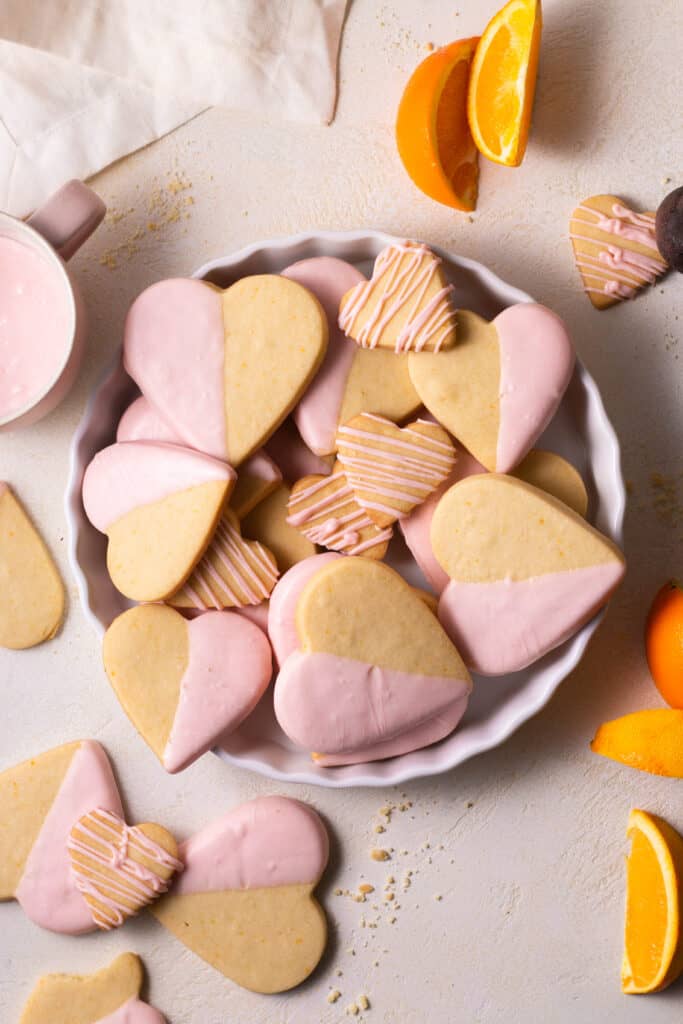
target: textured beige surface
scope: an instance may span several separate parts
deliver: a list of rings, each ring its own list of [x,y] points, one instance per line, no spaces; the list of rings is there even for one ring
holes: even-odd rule
[[[95,1024],[115,1011],[130,999],[138,995],[142,986],[143,972],[139,958],[131,953],[124,953],[116,958],[110,965],[90,975],[51,974],[40,978],[27,1003],[20,1019],[20,1024]]]

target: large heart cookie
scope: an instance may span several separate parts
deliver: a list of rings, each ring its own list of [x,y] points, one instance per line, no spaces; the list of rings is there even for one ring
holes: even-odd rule
[[[353,763],[362,750],[364,760],[388,756],[387,749],[420,727],[439,726],[430,730],[432,742],[450,732],[465,710],[472,683],[457,651],[426,604],[398,574],[380,562],[347,556],[324,565],[308,580],[296,603],[296,620],[299,648],[286,658],[275,685],[275,713],[282,728],[295,743],[322,756],[322,763]]]
[[[266,546],[274,555],[280,572],[285,572],[293,565],[315,553],[315,545],[306,537],[288,522],[288,503],[290,499],[290,488],[283,482],[245,517],[242,523],[242,529],[245,536]]]
[[[112,580],[119,590],[129,598],[140,601],[162,600],[176,592],[189,576],[213,536],[226,499],[234,485],[235,473],[227,464],[197,452],[167,444],[137,442],[116,444],[100,451],[85,471],[82,493],[86,514],[95,527],[108,536],[107,565]]]
[[[329,337],[327,352],[322,366],[295,409],[293,415],[302,438],[314,452],[323,455],[335,452],[335,436],[338,425],[365,411],[373,412],[398,422],[415,413],[422,403],[409,377],[407,356],[396,357],[393,353],[381,349],[372,353],[360,347],[344,335],[337,323],[339,305],[345,293],[354,286],[366,282],[361,273],[349,263],[330,257],[314,257],[294,264],[283,271],[283,275],[299,282],[316,295],[324,309],[328,319]]]
[[[320,819],[311,808],[295,800],[275,796],[257,798],[234,809],[180,846],[185,869],[171,892],[150,908],[155,917],[184,944],[218,970],[245,988],[264,993],[283,992],[301,983],[313,971],[323,953],[326,941],[326,923],[324,914],[313,893],[328,860],[328,836]]]
[[[585,624],[608,599],[624,575],[624,558],[616,546],[560,501],[515,478],[489,474],[470,477],[452,486],[439,501],[430,527],[433,553],[450,580],[439,601],[439,618],[471,669],[485,675],[496,675],[521,670],[564,641]]]
[[[184,867],[178,857],[178,848],[173,836],[160,826],[152,823],[130,826],[118,815],[101,808],[96,808],[78,818],[71,829],[67,844],[76,886],[88,905],[94,922],[100,930],[109,930],[119,926],[167,891],[174,874]]]
[[[120,954],[108,967],[89,975],[50,974],[40,978],[23,1010],[19,1024],[119,1024],[167,1024],[162,1014],[139,998],[143,982],[143,971],[140,959],[132,953]]]
[[[0,481],[0,647],[22,649],[34,646],[54,637],[62,622],[65,602],[64,589],[59,573],[44,543],[22,506],[6,483]]]
[[[421,504],[443,481],[455,466],[455,451],[448,435],[439,425],[425,420],[418,420],[403,428],[382,417],[369,413],[364,413],[341,425],[337,433],[338,458],[356,499],[361,506],[379,526],[386,527],[410,513],[415,506]]]
[[[327,344],[327,320],[318,300],[300,284],[277,275],[259,275],[241,279],[224,291],[198,280],[178,279],[162,281],[145,290],[132,305],[126,320],[124,339],[124,366],[143,392],[188,445],[238,466],[268,438],[292,409],[322,362]]]
[[[343,297],[339,309],[339,324],[346,335],[365,348],[387,348],[397,353],[414,352],[438,352],[449,348],[454,344],[456,333],[455,310],[452,301],[453,286],[445,280],[441,260],[426,245],[406,241],[389,245],[376,258],[371,279],[354,285]]]
[[[653,283],[668,269],[668,265],[658,250],[655,238],[655,213],[638,213],[630,209],[617,197],[610,195],[596,195],[585,200],[573,211],[570,222],[570,236],[577,265],[588,297],[596,308],[603,309],[636,295],[639,290]]]
[[[0,900],[16,898],[29,918],[37,924],[52,931],[78,934],[96,929],[89,907],[77,887],[71,868],[67,845],[70,829],[79,817],[98,807],[121,816],[123,812],[119,794],[108,759],[101,746],[91,740],[66,744],[0,773]]]
[[[528,303],[509,306],[490,323],[469,311],[458,311],[458,341],[450,351],[436,355],[412,355],[409,360],[411,378],[425,405],[441,424],[447,429],[490,471],[510,473],[528,452],[554,415],[571,377],[575,358],[572,344],[562,320],[550,310],[540,305]]]
[[[235,729],[253,709],[267,687],[271,672],[271,650],[263,631],[247,619],[230,612],[208,612],[190,621],[170,607],[149,604],[132,608],[117,617],[106,632],[103,644],[104,665],[110,680],[126,713],[167,770],[173,772],[181,770],[214,745],[220,736]]]

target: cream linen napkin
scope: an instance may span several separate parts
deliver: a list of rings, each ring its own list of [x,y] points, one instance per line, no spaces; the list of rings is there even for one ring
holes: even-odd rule
[[[0,208],[23,217],[64,181],[73,177],[85,178],[116,159],[152,141],[214,104],[270,116],[327,124],[333,117],[336,94],[336,61],[347,0],[43,0],[0,0]]]

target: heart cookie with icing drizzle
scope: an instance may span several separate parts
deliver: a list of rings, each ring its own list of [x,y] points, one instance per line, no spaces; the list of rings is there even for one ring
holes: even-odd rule
[[[315,475],[304,477],[293,486],[287,507],[287,523],[298,530],[314,544],[351,555],[362,555],[370,558],[383,559],[393,532],[391,528],[381,527],[360,505],[348,480],[341,463],[337,462],[331,477]]]
[[[327,943],[325,914],[313,894],[328,860],[328,837],[320,818],[312,809],[296,800],[275,796],[257,798],[232,810],[181,845],[180,855],[185,867],[172,891],[151,907],[151,913],[182,943],[230,979],[255,992],[272,993],[285,991],[301,983],[316,967]]]
[[[168,772],[175,772],[183,769],[216,744],[220,737],[234,730],[254,708],[268,686],[271,673],[271,649],[262,630],[244,617],[228,611],[211,611],[189,621],[168,606],[148,604],[132,608],[117,617],[106,632],[103,643],[103,660],[108,677],[126,713]]]
[[[379,526],[386,527],[410,513],[415,506],[421,504],[443,481],[453,469],[456,458],[455,451],[448,435],[439,425],[425,420],[418,420],[402,428],[388,420],[370,413],[363,413],[341,426],[337,433],[338,459],[359,504]]]
[[[88,905],[94,922],[100,930],[109,930],[119,926],[167,891],[174,874],[182,870],[183,864],[178,858],[178,847],[172,835],[159,825],[150,823],[129,827],[120,816],[99,807],[80,817],[71,828],[67,845],[76,886]]]
[[[475,458],[489,470],[508,473],[522,460],[550,421],[557,409],[571,377],[575,360],[574,349],[563,321],[552,311],[537,303],[511,305],[490,322],[469,311],[458,311],[458,339],[453,348],[436,356],[425,353],[409,356],[409,367],[412,380],[426,407],[440,423],[464,445]]]
[[[243,278],[224,291],[199,280],[179,279],[161,281],[145,290],[130,307],[124,331],[124,367],[146,396],[187,445],[238,466],[268,438],[289,413],[320,366],[326,350],[328,329],[324,312],[314,295],[298,283],[278,275],[258,275]]]
[[[295,589],[298,648],[285,658],[276,682],[274,696],[276,718],[287,735],[300,746],[314,752],[320,764],[348,764],[391,756],[442,738],[453,730],[465,711],[472,683],[460,655],[427,605],[396,572],[378,561],[348,557],[326,563],[308,579],[302,591]]]
[[[625,299],[633,298],[642,288],[652,284],[667,271],[668,265],[658,250],[655,238],[655,213],[638,213],[628,207],[614,195],[596,195],[583,201],[573,212],[570,221],[570,235],[576,262],[587,296],[596,308],[605,309]]]
[[[440,596],[438,618],[472,670],[489,676],[521,670],[570,637],[604,605],[620,582],[625,570],[624,558],[617,546],[557,499],[514,477],[492,474],[471,476],[451,487],[439,501],[431,523],[431,541],[434,555],[450,581]]]
[[[453,286],[446,281],[442,268],[442,260],[425,245],[409,241],[393,243],[379,253],[375,262],[371,279],[357,284],[343,296],[339,309],[339,327],[362,348],[387,348],[397,353],[414,352],[438,352],[452,347],[456,337],[456,316],[452,300]]]

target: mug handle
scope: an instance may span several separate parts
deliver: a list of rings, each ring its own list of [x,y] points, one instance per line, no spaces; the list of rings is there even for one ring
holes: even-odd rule
[[[29,217],[27,223],[41,234],[55,249],[61,258],[66,261],[80,248],[102,221],[106,212],[106,205],[94,191],[77,179],[73,179],[65,184]]]

